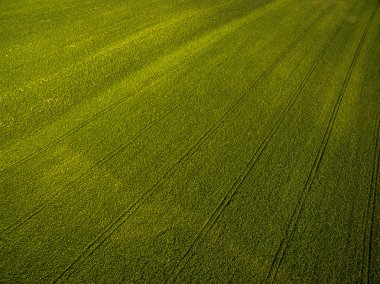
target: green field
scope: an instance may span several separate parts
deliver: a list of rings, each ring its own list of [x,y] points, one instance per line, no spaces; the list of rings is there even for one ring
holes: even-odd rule
[[[380,283],[380,15],[380,0],[0,0],[0,283],[336,283]]]

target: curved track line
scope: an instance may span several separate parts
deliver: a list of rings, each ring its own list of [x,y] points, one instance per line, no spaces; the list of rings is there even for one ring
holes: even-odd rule
[[[284,258],[289,244],[293,237],[299,221],[300,216],[304,208],[305,201],[311,190],[314,180],[317,175],[319,168],[329,141],[338,112],[344,95],[362,47],[375,12],[377,8],[377,4],[366,26],[358,46],[356,49],[355,54],[352,60],[336,102],[326,130],[318,151],[317,155],[313,163],[311,170],[307,179],[301,195],[291,217],[291,218],[287,227],[285,235],[281,241],[277,250],[266,279],[266,282],[273,283]],[[352,11],[356,4],[349,10]]]
[[[191,157],[200,147],[227,119],[237,108],[244,98],[246,98],[253,88],[255,88],[262,79],[269,75],[272,70],[279,65],[279,64],[304,37],[312,27],[319,19],[321,15],[314,20],[312,22],[280,56],[279,58],[275,60],[267,70],[250,86],[246,92],[241,95],[216,123],[204,133],[194,145],[157,181],[149,190],[144,193],[125,211],[99,235],[98,235],[94,241],[90,243],[82,253],[62,272],[54,282],[62,281],[65,276],[66,280],[73,272],[74,267],[77,263],[85,261],[99,247],[119,228],[123,225],[134,212],[158,189],[161,184],[176,171],[178,167]]]
[[[148,79],[145,85],[139,90],[127,96],[124,96],[119,99],[101,110],[79,124],[62,135],[56,138],[35,151],[31,153],[9,165],[0,170],[0,174],[1,173],[14,167],[22,163],[26,162],[30,160],[39,154],[45,152],[52,147],[64,139],[79,131],[87,125],[94,121],[108,112],[115,108],[119,105],[125,100],[142,92],[152,84],[159,79],[168,73],[173,70],[178,66],[180,66],[180,63],[177,63],[165,71],[166,72],[159,73],[155,76]]]
[[[33,152],[16,161],[11,164],[0,169],[0,173],[10,169],[22,163],[30,160],[37,155],[49,149],[64,139],[79,131],[84,127],[118,106],[125,100],[143,91],[159,79],[166,75],[171,71],[175,70],[177,66],[178,67],[189,58],[186,57],[183,61],[178,62],[163,72],[156,74],[156,76],[147,79],[144,85],[141,89],[136,91],[131,94],[122,97],[88,118],[76,126],[65,133],[46,144]],[[201,58],[207,55],[207,52],[211,49],[207,46],[200,50],[193,56],[192,60],[189,64],[189,68],[193,63],[194,64]],[[247,14],[240,18],[235,18],[230,21],[219,26],[205,34],[202,35],[204,37],[221,28],[230,24],[230,23],[249,16]],[[224,42],[230,33],[227,33],[221,38],[215,42],[219,44]],[[172,53],[165,55],[168,57],[172,54],[181,49],[192,45],[189,43],[184,46],[181,46]],[[236,29],[241,30],[242,26]],[[156,63],[159,59],[155,61]]]
[[[376,205],[376,198],[378,186],[378,179],[380,160],[379,148],[380,144],[380,121],[379,121],[376,134],[375,147],[372,170],[370,186],[369,191],[367,208],[366,213],[366,217],[363,238],[363,246],[361,270],[361,275],[360,282],[364,284],[367,279],[367,283],[371,283],[370,280],[371,263],[372,255],[373,226],[374,222],[375,211]],[[367,277],[365,277],[365,273],[367,273]],[[368,246],[366,245],[368,241]],[[367,267],[364,266],[367,265]]]
[[[97,112],[74,127],[65,133],[61,135],[29,154],[20,159],[17,160],[11,164],[0,169],[0,173],[10,169],[22,163],[26,162],[30,160],[39,154],[44,152],[66,138],[78,132],[83,128],[105,114],[114,109],[121,104],[127,99],[145,91],[149,87],[154,83],[172,71],[177,69],[177,67],[181,67],[185,61],[190,58],[185,57],[182,62],[181,60],[172,66],[162,72],[157,73],[153,76],[146,80],[144,80],[144,86],[128,95],[124,96]],[[189,63],[189,67],[197,62],[197,58],[198,60],[207,54],[207,47],[202,49],[195,54],[193,60]],[[172,53],[166,55],[167,57],[174,53],[178,50],[184,46],[180,46],[179,48]],[[159,58],[155,61],[151,63],[153,64],[161,59]],[[113,74],[119,73],[119,70],[112,73]],[[225,38],[222,38],[221,41],[225,40]],[[221,26],[217,27],[220,28]]]
[[[1,237],[10,233],[29,220],[38,213],[44,208],[53,200],[57,198],[69,190],[73,186],[81,179],[85,177],[89,174],[95,169],[100,167],[113,157],[122,151],[134,142],[149,130],[162,121],[171,113],[173,112],[185,102],[193,97],[195,93],[194,92],[191,96],[187,97],[179,102],[167,111],[156,120],[144,126],[141,131],[137,133],[134,137],[125,144],[121,145],[105,155],[98,161],[93,165],[83,174],[71,182],[65,185],[65,187],[69,187],[65,190],[59,191],[51,197],[38,206],[28,215],[24,216],[17,220],[14,224],[0,232]]]
[[[229,204],[248,175],[254,167],[269,143],[280,127],[300,95],[323,56],[326,52],[331,43],[331,39],[335,34],[326,41],[326,43],[322,48],[316,59],[302,81],[300,85],[291,97],[286,106],[279,116],[275,123],[269,132],[264,138],[260,145],[256,150],[246,166],[242,172],[219,204],[217,208],[203,226],[200,232],[196,237],[184,255],[179,262],[177,268],[174,270],[172,278],[167,283],[174,283],[187,264],[194,254],[197,245],[201,243],[207,235],[222,214],[224,210]]]
[[[192,95],[184,99],[177,104],[169,110],[165,112],[163,116],[160,117],[155,121],[149,124],[148,124],[127,143],[116,148],[109,152],[93,165],[87,171],[77,178],[70,182],[64,185],[64,187],[68,187],[66,190],[60,191],[55,194],[41,203],[41,204],[37,206],[27,215],[22,216],[11,225],[0,232],[0,238],[1,238],[10,233],[35,216],[53,200],[61,196],[71,188],[81,179],[87,176],[93,170],[100,167],[109,160],[124,150],[145,133],[154,126],[165,119],[166,116],[172,112],[186,101],[192,98],[195,94],[195,91]],[[197,57],[201,58],[206,55],[209,50],[202,54]],[[219,43],[226,41],[226,38],[222,38]],[[262,40],[262,39],[255,42],[254,44],[259,44]],[[280,29],[281,24],[275,29],[275,30]],[[178,66],[179,64],[175,65]]]
[[[98,161],[88,170],[80,176],[74,180],[64,185],[68,189],[61,191],[57,192],[52,196],[44,201],[39,205],[38,205],[28,214],[21,217],[17,220],[11,225],[0,232],[0,238],[2,238],[6,235],[10,233],[31,219],[45,208],[49,204],[55,199],[62,195],[75,185],[78,181],[86,176],[93,170],[102,166],[106,162],[125,149],[155,125],[162,121],[170,113],[180,106],[184,102],[194,96],[194,92],[191,96],[184,99],[167,112],[157,120],[147,125],[134,137],[127,144],[121,145],[108,153]],[[223,37],[218,43],[222,43],[227,40],[227,37]],[[209,51],[208,49],[204,54],[199,54],[198,58],[205,56]],[[252,44],[259,44],[264,39],[260,39]],[[282,24],[281,23],[274,29],[277,30],[280,28]],[[237,29],[240,30],[241,28]]]

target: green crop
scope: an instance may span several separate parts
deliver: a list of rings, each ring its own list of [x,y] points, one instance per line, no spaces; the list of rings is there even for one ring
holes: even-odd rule
[[[379,0],[220,0],[130,0],[126,1],[17,0],[0,2],[0,283],[11,283],[147,283],[273,283],[376,283],[380,281],[380,15]]]

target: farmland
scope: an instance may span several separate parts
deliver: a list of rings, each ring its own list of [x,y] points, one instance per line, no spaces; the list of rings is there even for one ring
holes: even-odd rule
[[[0,283],[11,283],[296,283],[378,283],[380,279],[380,13],[379,0],[125,0],[22,0],[4,1],[0,2]]]

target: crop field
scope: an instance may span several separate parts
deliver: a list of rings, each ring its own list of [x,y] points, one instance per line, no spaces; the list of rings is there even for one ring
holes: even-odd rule
[[[380,17],[379,0],[6,0],[0,0],[0,283],[380,283]]]

